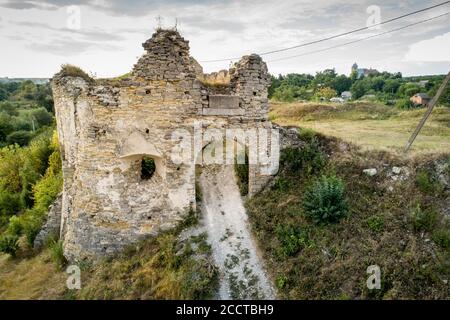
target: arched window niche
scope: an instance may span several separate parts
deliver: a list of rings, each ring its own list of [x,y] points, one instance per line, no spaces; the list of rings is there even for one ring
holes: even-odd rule
[[[119,158],[123,160],[127,160],[134,163],[133,167],[137,176],[140,180],[144,181],[151,180],[156,173],[163,179],[165,176],[165,172],[162,157],[160,153],[152,143],[146,140],[146,139],[141,133],[132,133],[122,144],[120,149]]]

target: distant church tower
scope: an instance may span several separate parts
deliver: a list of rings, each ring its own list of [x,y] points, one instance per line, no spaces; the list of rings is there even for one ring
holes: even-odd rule
[[[357,63],[355,62],[352,66],[351,72],[356,71],[357,71],[358,67]]]

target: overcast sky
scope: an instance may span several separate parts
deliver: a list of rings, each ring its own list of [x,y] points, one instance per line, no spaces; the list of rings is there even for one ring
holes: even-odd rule
[[[65,63],[75,64],[99,77],[118,76],[129,71],[143,51],[141,43],[150,37],[158,23],[156,18],[161,15],[162,27],[173,27],[177,19],[179,32],[190,41],[191,55],[199,61],[240,56],[250,53],[258,53],[288,47],[365,26],[377,16],[376,11],[367,9],[372,5],[379,6],[382,21],[439,3],[445,0],[428,1],[418,0],[282,0],[251,0],[247,1],[199,0],[54,0],[34,1],[0,0],[0,77],[51,77]],[[450,15],[391,34],[327,51],[279,61],[272,60],[317,50],[396,28],[450,11],[450,4],[388,24],[377,30],[368,30],[337,39],[310,46],[263,57],[268,63],[270,73],[311,73],[328,68],[336,68],[337,72],[348,74],[351,66],[356,61],[360,67],[369,67],[392,72],[400,71],[405,75],[444,74],[450,70]],[[228,68],[230,62],[202,63],[206,72]]]

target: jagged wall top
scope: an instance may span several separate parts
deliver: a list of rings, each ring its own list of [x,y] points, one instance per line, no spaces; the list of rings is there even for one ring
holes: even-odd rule
[[[194,80],[196,76],[196,72],[189,53],[189,42],[182,37],[177,31],[158,29],[149,40],[142,44],[146,52],[138,61],[133,70],[133,76],[144,78],[147,80],[182,80],[188,78]]]

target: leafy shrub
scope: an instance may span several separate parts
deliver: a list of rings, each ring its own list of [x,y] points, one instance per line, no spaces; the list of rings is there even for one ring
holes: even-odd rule
[[[24,228],[22,220],[17,216],[13,216],[9,219],[8,230],[8,234],[18,236],[21,234],[22,234],[23,228]]]
[[[272,188],[274,190],[285,191],[289,190],[292,186],[292,182],[288,179],[285,178],[281,176],[278,176],[275,180],[273,185]]]
[[[306,141],[310,142],[314,140],[312,139],[317,139],[317,133],[313,130],[309,128],[299,128],[298,131],[298,135],[300,139]]]
[[[332,98],[337,96],[337,94],[336,90],[333,89],[328,87],[324,87],[317,90],[314,96],[315,99],[319,101],[322,99],[324,99],[327,101],[331,99]]]
[[[15,105],[9,102],[3,102],[1,103],[0,104],[0,112],[3,112],[11,116],[18,116],[19,114]]]
[[[58,195],[62,189],[62,174],[61,172],[55,175],[51,174],[47,175],[42,179],[38,182],[36,184],[33,188],[34,199],[35,201],[35,206],[47,209],[56,199]]]
[[[333,176],[323,176],[315,182],[314,182],[312,186],[308,188],[303,199],[303,209],[307,217],[308,217],[314,222],[318,224],[322,224],[338,222],[343,217],[347,214],[348,208],[344,193],[345,186],[342,180]]]
[[[20,209],[20,195],[18,194],[13,193],[9,192],[6,190],[0,190],[0,226],[2,226],[9,222],[10,217],[17,213]]]
[[[370,216],[366,221],[367,225],[369,228],[371,230],[375,232],[379,232],[383,229],[384,225],[384,220],[382,216]]]
[[[276,235],[281,244],[280,251],[280,256],[284,257],[288,256],[292,256],[296,254],[301,248],[309,245],[309,241],[306,233],[300,227],[291,225],[283,226],[285,225],[278,225],[276,229]]]
[[[450,230],[442,228],[435,231],[432,236],[433,241],[437,244],[443,248],[448,249],[450,249]]]
[[[0,251],[10,255],[14,258],[19,247],[18,243],[19,237],[14,235],[4,235],[0,237]]]
[[[19,216],[10,219],[10,223],[7,229],[7,233],[13,235],[26,235],[28,244],[32,246],[35,238],[39,232],[48,210],[49,205],[53,203],[61,191],[63,182],[61,168],[61,162],[59,153],[58,142],[56,133],[50,131],[33,141],[28,148],[6,148],[2,150],[6,156],[7,163],[0,161],[0,191],[7,186],[11,188],[11,182],[15,183],[14,189],[18,191],[22,201],[19,202],[18,208],[24,213]],[[2,195],[8,194],[4,190],[0,195],[0,212],[7,209],[7,206],[2,207]],[[18,167],[14,166],[13,159],[19,160],[25,158]]]
[[[50,250],[51,254],[52,261],[54,262],[58,270],[62,270],[62,268],[66,265],[67,261],[64,255],[63,244],[62,240],[57,240],[53,239],[49,242],[48,246]]]
[[[278,289],[282,289],[286,286],[288,282],[288,278],[284,275],[279,275],[276,279],[276,285]]]
[[[401,99],[397,100],[396,104],[395,105],[397,108],[402,109],[408,110],[409,109],[415,108],[414,104],[408,99],[406,97],[405,99]]]
[[[431,210],[422,210],[420,204],[417,204],[415,208],[410,211],[410,218],[412,226],[415,231],[432,231],[436,225],[438,221],[438,215],[435,211]]]
[[[30,111],[30,117],[35,121],[37,126],[47,126],[51,124],[53,120],[53,115],[49,112],[48,112],[46,108],[40,107],[42,108],[37,108]]]
[[[9,144],[17,144],[21,146],[29,145],[28,144],[31,139],[32,135],[32,132],[21,130],[13,132],[6,137],[6,143]]]
[[[440,187],[440,186],[439,182],[435,181],[428,171],[424,169],[422,169],[417,172],[415,181],[417,186],[419,190],[425,193],[430,193],[434,192],[439,191]]]
[[[302,171],[302,173],[311,174],[319,171],[325,164],[325,158],[320,148],[318,141],[316,137],[312,137],[303,148],[287,148],[282,151],[281,158],[281,163],[290,170],[294,172]]]
[[[39,233],[43,224],[47,210],[39,208],[34,208],[27,211],[24,216],[23,232],[26,236],[27,242],[30,247],[33,247],[35,238]]]

